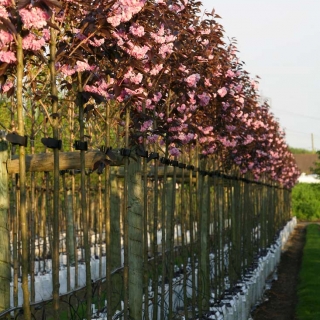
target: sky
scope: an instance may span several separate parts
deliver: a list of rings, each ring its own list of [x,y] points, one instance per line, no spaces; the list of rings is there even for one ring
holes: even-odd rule
[[[245,62],[245,68],[253,77],[257,75],[261,78],[259,91],[262,96],[267,98],[271,106],[271,111],[286,133],[287,144],[292,147],[301,148],[312,150],[312,134],[315,150],[320,150],[320,0],[202,0],[203,8],[210,12],[215,8],[215,13],[221,16],[220,22],[224,28],[226,37],[237,39],[240,60]]]

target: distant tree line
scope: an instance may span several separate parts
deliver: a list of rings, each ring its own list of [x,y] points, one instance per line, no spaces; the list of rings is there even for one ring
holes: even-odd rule
[[[293,215],[297,216],[299,220],[309,221],[313,221],[320,220],[320,185],[313,183],[299,183],[293,188],[292,193],[292,205]],[[320,159],[312,169],[310,170],[319,177],[320,177]],[[297,148],[290,148],[291,153],[313,153],[308,150]],[[317,151],[318,157],[320,158],[320,151]]]
[[[311,154],[315,153],[313,151],[302,148],[298,148],[292,147],[289,146],[289,150],[290,150],[292,154]]]

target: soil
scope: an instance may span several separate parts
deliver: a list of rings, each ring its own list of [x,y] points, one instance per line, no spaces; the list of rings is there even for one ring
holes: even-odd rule
[[[272,283],[271,289],[265,293],[264,302],[255,309],[252,314],[252,318],[255,320],[293,320],[297,319],[295,316],[295,309],[298,300],[297,293],[297,286],[299,278],[299,272],[301,264],[304,244],[305,244],[306,224],[299,223],[289,238],[283,251],[277,271],[278,279]]]

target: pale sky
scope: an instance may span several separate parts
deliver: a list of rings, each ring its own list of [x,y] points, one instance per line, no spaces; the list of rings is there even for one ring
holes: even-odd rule
[[[293,147],[312,149],[311,136],[312,132],[314,136],[314,146],[316,150],[320,150],[320,0],[202,0],[203,8],[210,12],[214,7],[216,14],[221,16],[220,22],[223,26],[227,37],[235,37],[238,43],[239,57],[246,64],[245,69],[253,76],[257,75],[261,76],[260,85],[260,93],[270,101],[272,111],[286,133],[286,139],[288,144]]]

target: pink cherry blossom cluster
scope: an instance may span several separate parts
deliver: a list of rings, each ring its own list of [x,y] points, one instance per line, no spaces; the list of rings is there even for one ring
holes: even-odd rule
[[[37,28],[35,29],[40,29],[46,26],[47,24],[47,20],[49,19],[49,15],[39,7],[33,7],[29,8],[25,8],[20,10],[19,13],[20,14],[23,25],[26,29]]]
[[[143,8],[146,2],[146,0],[119,0],[118,2],[117,0],[111,9],[111,12],[107,20],[113,27],[116,27],[120,25],[120,23],[129,21],[129,20]]]

